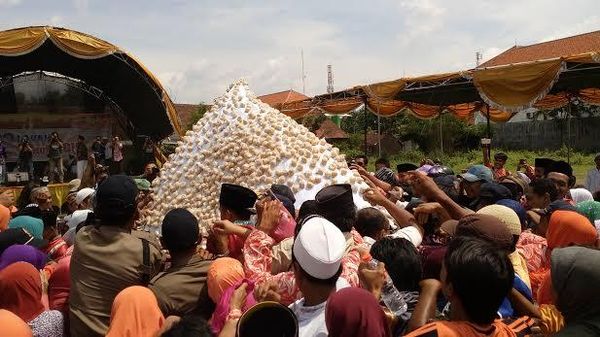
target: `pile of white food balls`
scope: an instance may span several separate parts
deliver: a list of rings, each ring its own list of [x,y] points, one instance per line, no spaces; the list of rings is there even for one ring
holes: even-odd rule
[[[198,218],[203,232],[219,218],[219,196],[221,183],[230,183],[245,186],[259,193],[269,188],[271,184],[283,184],[289,186],[295,194],[297,210],[305,200],[313,199],[318,191],[324,187],[333,184],[347,183],[352,185],[354,199],[359,209],[370,205],[360,195],[368,188],[358,173],[348,168],[344,156],[324,140],[318,138],[302,125],[257,99],[243,80],[230,85],[229,90],[221,97],[216,99],[212,107],[184,137],[161,171],[160,177],[153,182],[153,199],[141,213],[141,223],[157,231],[165,214],[173,208],[187,208]]]

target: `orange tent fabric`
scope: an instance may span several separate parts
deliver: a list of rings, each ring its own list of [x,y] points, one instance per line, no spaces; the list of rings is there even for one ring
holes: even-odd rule
[[[590,88],[586,89],[583,89],[579,91],[578,96],[581,100],[589,104],[600,105],[600,88]]]
[[[569,101],[568,97],[566,93],[560,93],[558,94],[549,94],[535,104],[534,107],[539,109],[546,110],[556,109],[567,105]]]
[[[328,113],[333,114],[345,114],[356,109],[361,106],[363,102],[361,98],[350,98],[346,99],[331,101],[327,101],[323,103],[317,106]]]
[[[367,104],[367,108],[374,114],[383,117],[391,117],[396,115],[408,106],[405,102],[396,100],[383,102],[375,99],[368,99]]]
[[[283,113],[293,119],[298,119],[303,118],[319,110],[319,108],[310,101],[297,101],[295,102],[286,103],[281,105],[280,110]]]

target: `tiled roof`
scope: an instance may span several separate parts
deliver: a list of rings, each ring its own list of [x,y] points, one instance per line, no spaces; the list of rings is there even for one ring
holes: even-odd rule
[[[330,119],[325,119],[319,128],[315,131],[315,135],[319,138],[332,139],[344,139],[348,138],[348,135]]]
[[[593,51],[600,52],[600,30],[596,31],[555,40],[524,46],[514,46],[480,65],[479,68],[531,61],[554,58],[558,57],[575,55]]]
[[[310,98],[310,97],[303,94],[290,89],[290,90],[283,91],[264,95],[257,97],[262,101],[267,104],[277,109],[284,103],[299,101]]]
[[[193,112],[197,111],[199,107],[199,105],[195,104],[181,104],[175,103],[174,105],[180,120],[182,127],[187,128],[191,120],[191,116]]]

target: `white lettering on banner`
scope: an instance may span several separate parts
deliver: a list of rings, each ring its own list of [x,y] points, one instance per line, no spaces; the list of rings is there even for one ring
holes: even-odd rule
[[[78,136],[81,135],[85,137],[85,143],[89,150],[92,144],[97,136],[104,137],[111,137],[111,130],[107,128],[90,129],[60,128],[49,129],[43,128],[35,129],[0,129],[0,138],[4,141],[7,151],[7,162],[15,162],[18,157],[18,147],[25,135],[29,137],[29,142],[33,150],[33,161],[48,161],[48,148],[50,136],[52,132],[57,132],[64,146],[63,151],[63,156],[66,160],[70,155],[76,156],[76,145]]]

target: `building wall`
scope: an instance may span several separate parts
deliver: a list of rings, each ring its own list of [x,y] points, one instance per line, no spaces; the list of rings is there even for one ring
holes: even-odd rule
[[[572,118],[570,121],[570,138],[566,120],[561,119],[557,120],[517,122],[513,123],[499,123],[493,125],[493,145],[505,149],[542,150],[547,149],[551,150],[560,148],[564,144],[568,144],[570,139],[570,146],[577,150],[598,152],[600,149],[600,118],[596,117],[594,118]]]

